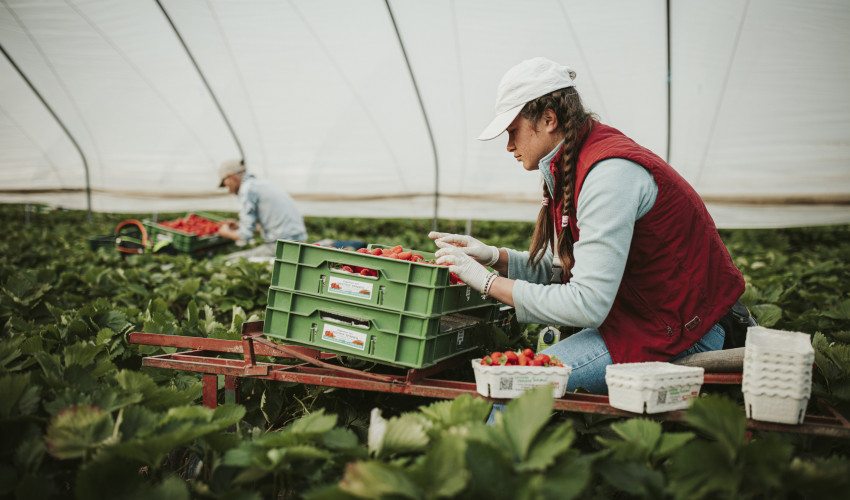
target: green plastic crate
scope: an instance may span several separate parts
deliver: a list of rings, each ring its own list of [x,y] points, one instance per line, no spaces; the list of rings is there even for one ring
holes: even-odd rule
[[[485,298],[465,284],[450,285],[449,280],[450,273],[447,266],[397,260],[372,255],[302,243],[279,240],[277,244],[271,282],[272,286],[360,305],[380,308],[425,317],[439,316],[479,308],[483,306],[496,306],[495,298]],[[339,270],[342,265],[377,270],[377,277],[370,277]],[[412,250],[427,260],[434,259],[434,253]]]
[[[226,244],[232,241],[217,234],[209,235],[202,237],[174,229],[149,220],[144,220],[143,223],[148,233],[149,239],[155,244],[160,241],[169,241],[177,251],[184,253],[193,253]],[[224,217],[202,212],[194,212],[195,215],[206,218],[212,221],[217,222],[224,220]],[[193,213],[188,213],[185,217],[189,216]]]
[[[426,318],[314,296],[270,286],[268,305],[262,331],[266,336],[280,339],[286,342],[315,348],[325,352],[347,355],[391,365],[414,368],[423,368],[476,348],[471,337],[471,331],[478,323],[492,321],[497,311],[495,307],[487,306],[464,313]]]

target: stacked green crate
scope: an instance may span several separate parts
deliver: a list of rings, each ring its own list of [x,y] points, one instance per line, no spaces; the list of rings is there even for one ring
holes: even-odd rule
[[[289,241],[278,241],[264,329],[265,335],[331,352],[349,355],[393,365],[417,368],[428,366],[475,348],[471,340],[471,330],[477,323],[494,321],[499,311],[497,303],[491,298],[485,299],[465,284],[450,285],[448,267],[419,262],[412,262]],[[374,269],[376,276],[368,276],[342,269],[346,267],[353,270]],[[433,253],[416,251],[427,260],[433,259]]]
[[[194,253],[229,243],[229,240],[217,234],[213,234],[205,236],[200,236],[165,226],[160,223],[144,219],[143,223],[148,233],[149,239],[155,246],[157,242],[168,241],[178,251],[182,253]],[[214,222],[221,222],[225,218],[217,215],[201,212],[194,212],[196,216],[203,217]],[[192,213],[186,215],[187,219]]]

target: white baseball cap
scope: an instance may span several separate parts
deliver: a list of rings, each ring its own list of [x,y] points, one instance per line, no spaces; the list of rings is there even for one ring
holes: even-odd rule
[[[227,161],[226,161],[220,165],[219,170],[220,187],[224,187],[224,181],[230,174],[240,174],[245,172],[247,170],[242,159],[232,159]]]
[[[575,71],[568,67],[564,66],[542,57],[537,57],[522,62],[507,71],[499,83],[495,108],[496,116],[477,138],[482,141],[494,139],[506,130],[520,112],[525,104],[537,98],[557,90],[569,87],[574,87]]]

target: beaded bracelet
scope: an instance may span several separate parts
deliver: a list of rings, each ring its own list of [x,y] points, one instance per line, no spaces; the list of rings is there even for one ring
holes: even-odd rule
[[[488,297],[490,288],[497,277],[498,276],[494,273],[490,273],[487,279],[483,288],[482,299],[486,299]]]

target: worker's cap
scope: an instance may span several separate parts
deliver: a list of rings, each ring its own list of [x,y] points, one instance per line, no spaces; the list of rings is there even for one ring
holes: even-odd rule
[[[220,187],[224,187],[224,181],[229,175],[234,174],[241,174],[245,172],[246,168],[242,160],[229,160],[221,164],[219,168]]]
[[[525,104],[537,98],[563,88],[574,87],[575,71],[570,68],[541,57],[537,57],[522,62],[507,71],[499,83],[495,108],[496,116],[478,137],[481,141],[494,139],[506,130],[521,111]]]

